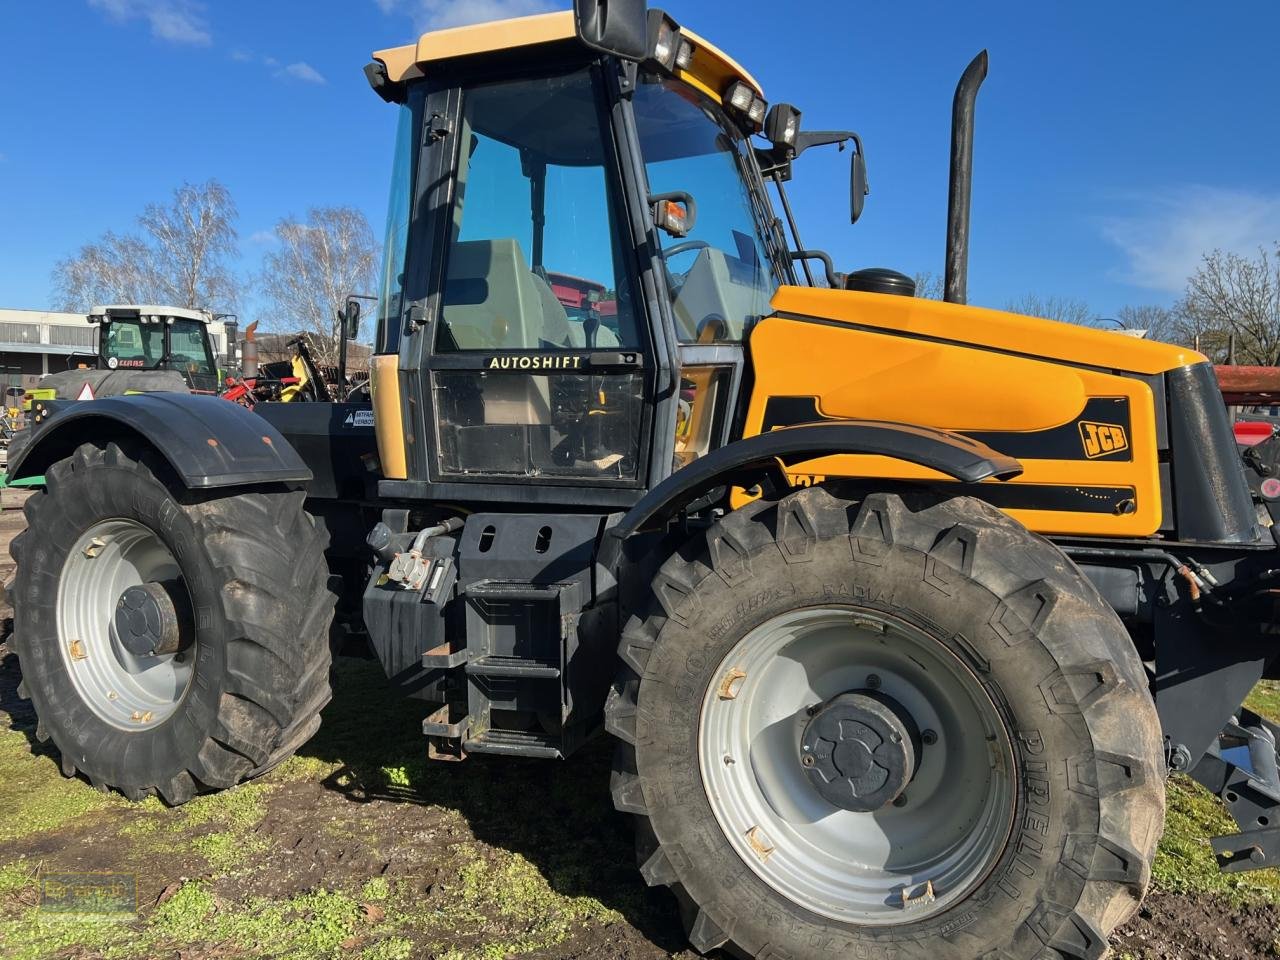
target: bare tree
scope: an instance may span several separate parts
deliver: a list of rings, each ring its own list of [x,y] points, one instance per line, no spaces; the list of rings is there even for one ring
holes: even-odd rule
[[[930,271],[922,271],[914,274],[915,294],[917,298],[937,300],[943,300],[945,293],[943,277]]]
[[[1178,306],[1179,320],[1183,342],[1191,342],[1197,335],[1201,350],[1217,359],[1225,359],[1229,339],[1234,335],[1236,361],[1243,364],[1280,365],[1280,248],[1279,244],[1274,252],[1260,247],[1256,259],[1218,250],[1206,254],[1188,282],[1185,296]]]
[[[265,254],[260,286],[267,305],[266,315],[271,327],[277,331],[306,334],[319,364],[336,365],[341,331],[337,316],[350,292],[365,292],[373,285],[379,248],[366,217],[352,207],[326,207],[309,209],[306,222],[284,218],[274,228],[279,247]]]
[[[53,274],[56,301],[62,310],[83,312],[100,303],[155,303],[193,308],[232,310],[241,297],[241,284],[229,264],[237,256],[236,207],[226,187],[214,179],[198,185],[183,183],[168,204],[149,203],[137,220],[140,233],[121,234],[111,231],[56,264]]]
[[[1007,302],[1005,309],[1015,313],[1080,325],[1092,325],[1095,319],[1093,312],[1086,302],[1075,298],[1051,296],[1045,298],[1035,294],[1029,294],[1021,298]]]
[[[1156,305],[1127,305],[1120,308],[1116,315],[1116,319],[1124,330],[1143,330],[1145,339],[1174,343],[1182,343],[1184,333],[1180,311],[1176,308],[1169,308]]]

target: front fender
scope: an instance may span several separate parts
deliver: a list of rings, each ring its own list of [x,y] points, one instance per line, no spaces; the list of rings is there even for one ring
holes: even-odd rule
[[[750,486],[767,476],[779,491],[789,486],[781,467],[835,454],[862,454],[881,455],[931,468],[968,484],[992,477],[1006,480],[1023,472],[1020,462],[968,437],[927,427],[878,421],[840,420],[798,425],[779,429],[728,444],[678,470],[647,493],[609,532],[620,541],[641,530],[660,524],[703,495],[721,486]]]
[[[173,393],[149,393],[64,403],[38,402],[34,411],[35,426],[11,446],[7,472],[10,480],[41,476],[54,463],[70,455],[80,444],[91,441],[139,439],[150,444],[163,456],[186,487],[196,490],[260,483],[303,483],[312,480],[312,473],[296,451],[272,425],[243,406],[209,395]]]

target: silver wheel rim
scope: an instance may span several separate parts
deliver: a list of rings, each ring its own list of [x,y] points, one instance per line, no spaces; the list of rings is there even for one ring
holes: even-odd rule
[[[861,609],[835,607],[794,610],[762,624],[741,639],[719,665],[703,700],[698,742],[700,771],[713,814],[740,858],[773,889],[801,907],[837,921],[880,926],[914,922],[943,911],[965,898],[990,872],[1011,835],[1015,790],[1011,742],[1001,715],[973,673],[949,649],[923,631],[891,617]],[[917,771],[897,803],[868,813],[845,810],[827,801],[808,781],[801,765],[801,741],[812,708],[839,694],[870,687],[896,700],[935,741],[922,747]]]
[[[82,701],[102,720],[124,731],[137,732],[156,726],[174,713],[190,686],[194,670],[194,646],[179,653],[136,656],[122,646],[112,626],[117,603],[126,587],[181,578],[181,569],[169,548],[148,527],[128,519],[98,521],[80,536],[66,560],[59,585],[57,604],[57,631],[63,660]]]

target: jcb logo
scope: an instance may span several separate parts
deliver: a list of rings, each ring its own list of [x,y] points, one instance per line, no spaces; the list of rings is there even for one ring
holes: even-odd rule
[[[1086,457],[1092,459],[1114,454],[1128,449],[1128,442],[1124,428],[1119,425],[1085,421],[1080,421],[1079,429]]]

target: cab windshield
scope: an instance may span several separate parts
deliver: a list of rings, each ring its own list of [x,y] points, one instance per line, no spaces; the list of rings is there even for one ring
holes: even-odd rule
[[[210,351],[206,325],[199,320],[175,318],[170,325],[169,366],[191,377],[216,378],[217,372]]]
[[[198,390],[216,390],[218,373],[210,348],[205,324],[198,320],[174,317],[169,323],[147,320],[141,317],[118,317],[106,324],[101,343],[102,355],[109,369],[134,370],[170,369],[181,373],[191,388]],[[166,350],[166,330],[169,342]]]
[[[127,369],[157,369],[164,358],[164,326],[160,323],[154,323],[135,318],[118,318],[105,325],[105,335],[102,339],[102,354],[109,367]]]
[[[646,75],[632,101],[651,194],[682,191],[691,195],[696,203],[696,219],[686,238],[675,239],[662,234],[662,257],[666,269],[678,337],[684,343],[741,341],[753,322],[769,312],[769,302],[780,281],[761,227],[760,193],[749,188],[755,175],[746,138],[725,116],[719,104],[682,82]]]

